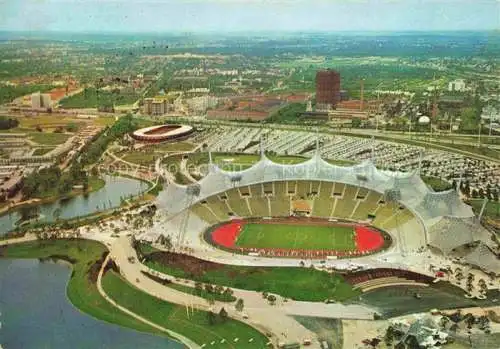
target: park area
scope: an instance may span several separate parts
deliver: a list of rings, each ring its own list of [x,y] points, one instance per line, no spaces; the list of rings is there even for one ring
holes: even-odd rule
[[[378,251],[386,245],[386,240],[381,232],[369,226],[350,223],[331,222],[323,220],[297,219],[288,218],[284,219],[263,220],[253,221],[237,220],[217,226],[209,232],[207,237],[210,242],[220,247],[244,253],[255,252],[269,256],[286,257],[292,257],[323,258],[327,256],[348,257],[359,256]]]

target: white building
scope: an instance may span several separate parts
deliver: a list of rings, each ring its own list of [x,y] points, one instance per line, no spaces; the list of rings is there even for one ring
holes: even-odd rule
[[[500,121],[500,110],[492,106],[485,106],[484,108],[483,106],[481,117],[483,120],[487,120],[489,121],[496,122]]]
[[[40,109],[41,107],[41,103],[42,103],[41,99],[40,94],[38,91],[37,93],[33,93],[31,96],[31,105],[32,109]]]
[[[51,98],[49,94],[41,94],[40,92],[36,92],[31,95],[31,105],[32,109],[44,109],[49,108],[52,106],[52,102]]]
[[[457,79],[450,82],[449,81],[448,87],[448,91],[455,91],[462,92],[466,91],[467,87],[466,86],[465,80],[461,79]]]

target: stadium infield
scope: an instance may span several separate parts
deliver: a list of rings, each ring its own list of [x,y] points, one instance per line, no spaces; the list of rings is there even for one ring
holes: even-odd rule
[[[352,226],[324,225],[300,225],[280,224],[246,223],[243,227],[235,242],[235,246],[246,248],[279,248],[302,249],[325,249],[343,251],[356,250],[355,233]]]
[[[224,249],[242,253],[248,253],[252,252],[267,256],[311,258],[324,258],[328,256],[336,256],[340,258],[354,257],[376,252],[388,246],[391,240],[388,235],[370,226],[349,222],[332,222],[322,219],[299,218],[286,218],[235,220],[218,225],[208,230],[205,235],[207,240],[214,245]]]

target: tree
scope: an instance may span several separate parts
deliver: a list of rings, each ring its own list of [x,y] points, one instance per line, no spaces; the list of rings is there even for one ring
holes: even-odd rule
[[[459,328],[457,324],[452,324],[454,325],[450,326],[449,330],[454,333],[456,333],[457,332]]]
[[[217,322],[217,318],[215,313],[211,311],[208,311],[207,314],[207,318],[209,325],[215,325]]]
[[[223,295],[228,296],[228,297],[233,295],[233,293],[234,293],[232,289],[228,288],[226,288],[223,293]]]
[[[464,130],[477,130],[480,120],[480,112],[477,111],[476,108],[470,107],[464,109],[461,114],[461,123],[460,128]]]
[[[82,183],[83,189],[86,193],[88,191],[89,187],[89,181],[87,176],[86,179],[85,177]]]
[[[391,346],[394,339],[394,328],[391,326],[389,326],[386,331],[384,338],[384,340],[387,346]]]
[[[464,318],[464,320],[467,326],[467,328],[471,329],[474,324],[476,320],[474,316],[470,313],[467,313]]]
[[[53,217],[56,222],[59,221],[62,211],[60,207],[58,207],[53,211],[52,215]]]
[[[442,329],[445,329],[450,321],[450,320],[447,316],[443,316],[440,320],[440,325]]]
[[[36,218],[38,218],[40,210],[40,206],[25,206],[27,207],[22,207],[19,209],[20,217],[21,215],[20,220],[21,222]]]
[[[172,248],[172,241],[170,235],[164,236],[166,235],[160,235],[157,240],[158,243],[163,246],[168,250],[171,250]]]
[[[269,295],[268,294],[267,299],[271,305],[274,305],[276,301],[276,297],[275,296],[271,294],[272,295]]]
[[[203,289],[203,283],[202,283],[198,281],[196,282],[195,283],[195,289],[199,294]]]
[[[224,307],[222,308],[221,309],[219,313],[219,317],[221,321],[221,322],[225,322],[228,318],[228,314],[226,310],[225,311]]]
[[[69,132],[74,132],[78,131],[78,125],[75,123],[73,122],[66,125],[66,130]]]
[[[235,304],[235,309],[240,312],[243,311],[244,307],[244,300],[240,298],[239,298]]]
[[[214,289],[214,287],[210,284],[205,284],[205,291],[208,293],[213,293]]]
[[[62,194],[69,193],[72,189],[73,185],[71,180],[67,177],[64,177],[59,184],[58,191]]]
[[[217,294],[222,294],[224,290],[224,287],[219,285],[216,285],[214,291]]]
[[[361,120],[358,118],[353,118],[351,121],[351,126],[354,128],[359,128],[361,125]]]

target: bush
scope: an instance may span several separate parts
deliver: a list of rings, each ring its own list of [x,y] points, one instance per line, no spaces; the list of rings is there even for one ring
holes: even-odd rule
[[[19,123],[20,122],[16,119],[8,118],[1,116],[0,119],[0,130],[5,130],[18,127]]]

